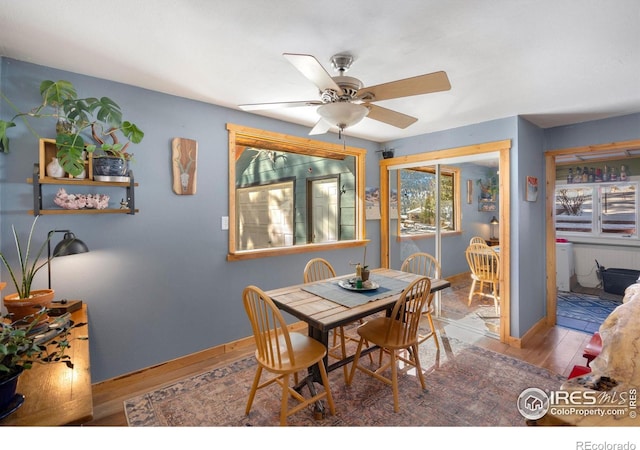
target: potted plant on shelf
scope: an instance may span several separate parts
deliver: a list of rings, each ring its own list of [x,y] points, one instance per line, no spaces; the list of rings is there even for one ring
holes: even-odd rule
[[[43,308],[24,319],[15,320],[9,316],[0,317],[0,420],[15,411],[24,402],[24,396],[16,394],[17,382],[19,377],[24,371],[32,368],[34,363],[64,363],[70,368],[74,368],[70,356],[66,355],[66,350],[71,347],[71,340],[68,333],[73,329],[86,325],[86,323],[74,323],[68,316],[63,318],[54,326],[47,325],[43,327],[39,325],[41,317],[47,316],[47,309]]]
[[[84,152],[92,153],[97,151],[96,156],[101,155],[107,158],[119,160],[120,175],[127,170],[127,164],[133,155],[126,150],[131,142],[135,144],[142,142],[144,134],[136,125],[128,121],[124,121],[120,106],[108,97],[95,97],[79,98],[75,88],[71,82],[63,80],[54,81],[46,80],[40,84],[41,103],[28,111],[22,112],[0,91],[0,97],[17,112],[10,121],[0,120],[0,150],[7,153],[9,149],[8,131],[15,126],[18,119],[22,119],[25,125],[33,134],[39,137],[29,123],[29,118],[54,119],[56,124],[56,136],[57,158],[64,171],[74,176],[80,175],[84,169]]]
[[[4,305],[13,316],[15,320],[20,320],[25,317],[32,316],[35,308],[40,308],[51,303],[54,298],[54,291],[50,289],[42,289],[36,290],[32,289],[33,280],[38,271],[47,265],[54,255],[41,259],[50,238],[49,235],[37,252],[35,258],[31,259],[32,251],[32,239],[38,217],[37,215],[33,220],[25,247],[22,243],[14,226],[12,224],[12,230],[17,253],[18,267],[12,267],[4,253],[0,252],[0,258],[7,269],[16,291],[4,297]],[[46,315],[36,317],[42,321],[47,319]]]

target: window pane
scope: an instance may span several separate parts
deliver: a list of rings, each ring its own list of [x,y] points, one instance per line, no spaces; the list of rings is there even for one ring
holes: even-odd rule
[[[593,221],[593,188],[588,186],[582,187],[572,187],[560,186],[556,189],[555,202],[556,232],[560,234],[565,233],[581,233],[590,234],[594,232]]]
[[[403,169],[399,170],[400,196],[399,200],[400,214],[400,236],[408,236],[435,233],[436,229],[436,175],[433,169],[419,168],[421,169]],[[454,173],[441,171],[440,202],[440,221],[441,231],[454,231],[456,227],[456,219],[455,215],[457,198],[454,188]]]
[[[637,193],[636,184],[615,184],[601,187],[600,199],[601,211],[601,232],[610,235],[617,235],[629,237],[637,234]]]

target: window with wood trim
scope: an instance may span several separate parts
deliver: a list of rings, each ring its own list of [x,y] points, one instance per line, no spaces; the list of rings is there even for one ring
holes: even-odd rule
[[[334,248],[365,245],[364,216],[364,185],[365,149],[356,148],[228,124],[229,144],[229,261],[270,256],[278,254],[317,251],[322,247]]]

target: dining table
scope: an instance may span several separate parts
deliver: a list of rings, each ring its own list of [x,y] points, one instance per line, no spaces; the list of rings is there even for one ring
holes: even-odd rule
[[[329,332],[334,329],[383,311],[390,313],[404,289],[414,280],[420,276],[416,274],[387,268],[371,269],[370,282],[360,289],[351,284],[356,274],[348,274],[315,282],[295,285],[270,290],[266,292],[278,308],[307,323],[309,336],[320,342],[329,350]],[[349,355],[328,365],[328,350],[324,362],[328,373],[352,362],[355,355]],[[309,376],[299,384],[306,384],[313,393],[314,391],[313,383],[321,383],[319,369],[314,366],[310,371]],[[431,278],[431,293],[450,287],[450,282],[445,279]],[[370,347],[362,352],[374,351],[376,347]]]

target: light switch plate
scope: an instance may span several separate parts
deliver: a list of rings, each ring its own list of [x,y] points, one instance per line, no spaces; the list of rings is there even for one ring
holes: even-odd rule
[[[228,230],[229,228],[229,217],[227,216],[222,216],[221,219],[221,229],[224,230]]]

